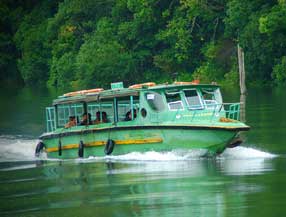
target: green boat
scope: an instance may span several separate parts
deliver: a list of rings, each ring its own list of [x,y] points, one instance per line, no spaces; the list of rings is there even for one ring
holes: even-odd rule
[[[163,84],[157,85],[152,82],[136,84],[124,89],[122,82],[112,83],[110,90],[97,89],[85,90],[67,93],[53,101],[53,107],[46,107],[46,116],[47,132],[41,135],[35,151],[37,157],[46,151],[48,157],[64,159],[73,158],[87,158],[91,156],[120,155],[132,152],[141,152],[154,151],[161,152],[177,150],[184,151],[196,149],[205,149],[209,155],[214,155],[223,152],[226,148],[238,145],[237,134],[241,131],[246,131],[251,128],[240,121],[240,103],[223,103],[219,86],[214,84],[200,84],[195,80],[194,82],[175,82],[171,84]]]

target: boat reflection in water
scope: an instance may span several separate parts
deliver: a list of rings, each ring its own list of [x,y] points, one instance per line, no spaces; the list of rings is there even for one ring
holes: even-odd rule
[[[39,168],[44,175],[44,179],[49,181],[50,185],[46,186],[47,198],[51,197],[55,199],[47,201],[48,208],[60,215],[63,208],[76,215],[86,216],[93,212],[107,216],[131,216],[142,216],[159,215],[171,216],[175,214],[183,216],[189,215],[216,216],[223,216],[242,206],[247,206],[245,195],[262,191],[264,186],[254,183],[250,183],[246,180],[236,181],[232,175],[253,175],[272,170],[271,162],[267,163],[268,159],[274,156],[263,156],[251,158],[233,158],[229,155],[216,158],[201,158],[200,155],[187,159],[183,156],[172,153],[164,153],[148,152],[143,154],[137,153],[132,153],[127,156],[122,156],[110,158],[97,158],[50,162]],[[170,160],[165,160],[167,155]],[[263,153],[254,150],[252,152]],[[232,207],[226,204],[233,204]],[[77,195],[72,197],[68,195]],[[131,159],[136,157],[137,160]]]

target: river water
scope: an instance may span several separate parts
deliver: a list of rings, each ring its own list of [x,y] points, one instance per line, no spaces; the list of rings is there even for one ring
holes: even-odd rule
[[[165,153],[150,152],[144,153],[131,153],[123,156],[69,160],[62,161],[49,159],[39,160],[34,159],[34,151],[37,141],[37,137],[45,129],[43,108],[58,94],[43,90],[25,88],[20,90],[1,90],[0,100],[0,216],[13,216],[26,217],[39,216],[43,217],[64,216],[205,216],[285,216],[286,206],[286,92],[283,88],[269,89],[250,89],[246,98],[244,119],[252,127],[250,131],[241,135],[245,141],[240,147],[229,149],[217,157],[209,158],[202,157],[202,151],[190,151],[186,153],[169,152]],[[239,101],[240,97],[237,91],[223,90],[225,101],[233,102]]]

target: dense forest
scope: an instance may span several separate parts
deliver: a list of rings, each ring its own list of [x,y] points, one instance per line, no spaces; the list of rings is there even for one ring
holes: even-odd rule
[[[0,5],[0,80],[2,85],[13,85],[17,84],[34,86],[39,85],[68,89],[80,89],[94,87],[107,87],[110,82],[123,81],[127,85],[133,83],[148,81],[165,82],[172,81],[176,75],[177,80],[191,80],[195,78],[205,82],[215,81],[224,85],[238,85],[237,45],[239,44],[245,52],[245,63],[248,85],[278,85],[286,82],[286,0],[135,0],[1,0]]]

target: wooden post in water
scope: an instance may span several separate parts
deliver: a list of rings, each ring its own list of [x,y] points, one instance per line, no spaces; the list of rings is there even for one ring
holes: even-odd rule
[[[245,73],[244,56],[244,52],[242,48],[241,48],[239,44],[237,45],[238,59],[239,70],[240,86],[240,90],[241,94],[246,94],[247,90],[246,91],[245,78]]]
[[[240,97],[240,104],[241,102],[240,107],[240,121],[245,122],[246,122],[246,94],[241,94]]]
[[[241,95],[240,98],[241,105],[240,110],[240,120],[244,122],[246,121],[245,113],[246,93],[247,92],[245,82],[245,73],[244,56],[244,52],[242,48],[241,48],[239,44],[237,46],[238,58],[239,72],[240,90]]]

